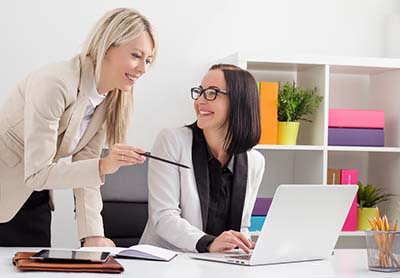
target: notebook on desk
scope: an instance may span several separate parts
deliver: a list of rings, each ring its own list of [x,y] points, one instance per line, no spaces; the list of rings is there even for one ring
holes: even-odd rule
[[[257,265],[315,260],[325,259],[330,257],[335,245],[347,215],[358,189],[358,185],[348,185],[344,186],[338,185],[280,185],[276,191],[266,219],[252,254],[246,254],[240,252],[193,254],[191,258],[214,261],[245,265]]]
[[[114,257],[126,258],[141,259],[161,261],[169,261],[173,259],[177,254],[176,252],[172,251],[162,248],[150,245],[142,244],[138,244],[140,245],[135,245],[127,248],[115,247],[83,247],[78,250],[85,251],[97,251],[110,252],[110,255]]]

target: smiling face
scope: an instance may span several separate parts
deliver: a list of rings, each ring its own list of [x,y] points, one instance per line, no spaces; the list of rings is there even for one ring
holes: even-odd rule
[[[196,113],[197,119],[197,123],[198,127],[204,130],[208,130],[227,129],[228,125],[229,103],[229,96],[224,94],[218,94],[215,100],[211,101],[205,99],[203,93],[200,98],[194,101],[194,108]],[[221,70],[210,70],[205,76],[201,82],[201,86],[203,89],[211,87],[216,87],[221,90],[226,91],[226,84],[223,71]]]
[[[97,88],[100,93],[108,92],[116,88],[120,89],[122,91],[128,91],[132,89],[137,79],[143,75],[152,61],[152,54],[154,46],[151,37],[147,32],[143,32],[139,37],[115,47],[111,47],[107,52],[104,58],[101,70],[100,79],[97,85]]]

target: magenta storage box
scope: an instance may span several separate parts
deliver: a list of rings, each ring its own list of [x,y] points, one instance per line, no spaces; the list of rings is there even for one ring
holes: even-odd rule
[[[328,127],[333,127],[356,128],[373,128],[384,129],[384,110],[365,110],[343,109],[329,109]]]
[[[355,169],[345,169],[341,170],[341,184],[358,184],[358,171]]]
[[[357,194],[354,199],[342,229],[342,231],[356,231],[357,229]],[[341,184],[345,185],[348,184],[357,184],[358,182],[358,171],[356,170],[341,170]]]

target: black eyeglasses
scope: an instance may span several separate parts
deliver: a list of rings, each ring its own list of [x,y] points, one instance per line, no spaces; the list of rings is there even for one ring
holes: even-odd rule
[[[203,93],[205,99],[209,101],[211,101],[215,100],[218,94],[223,94],[228,95],[228,93],[227,92],[222,90],[217,87],[212,86],[204,89],[200,86],[199,87],[195,87],[191,88],[191,96],[193,100],[196,100],[200,98]]]

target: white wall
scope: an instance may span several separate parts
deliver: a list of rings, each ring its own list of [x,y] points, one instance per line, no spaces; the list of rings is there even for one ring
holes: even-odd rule
[[[261,52],[300,54],[350,56],[385,56],[385,33],[387,26],[387,18],[391,15],[400,13],[400,2],[396,0],[297,0],[263,1],[250,0],[241,2],[242,24],[247,32],[243,31],[243,47],[246,51]]]
[[[188,91],[190,87],[199,83],[207,68],[217,59],[238,51],[284,55],[301,54],[365,56],[385,56],[389,41],[386,37],[387,19],[391,15],[400,13],[400,5],[397,0],[339,0],[335,1],[307,0],[211,0],[195,1],[173,0],[167,1],[145,0],[132,1],[110,0],[60,1],[48,0],[0,1],[0,104],[17,81],[30,71],[42,65],[63,59],[67,59],[78,52],[87,33],[96,20],[106,11],[116,7],[127,6],[136,8],[149,17],[156,27],[159,35],[160,45],[158,61],[145,77],[138,82],[136,89],[135,112],[128,140],[130,144],[150,149],[156,135],[163,127],[181,126],[195,120]],[[77,245],[75,224],[72,211],[72,194],[68,189],[56,193],[57,210],[54,215],[53,228],[53,245],[59,247],[73,247]]]

